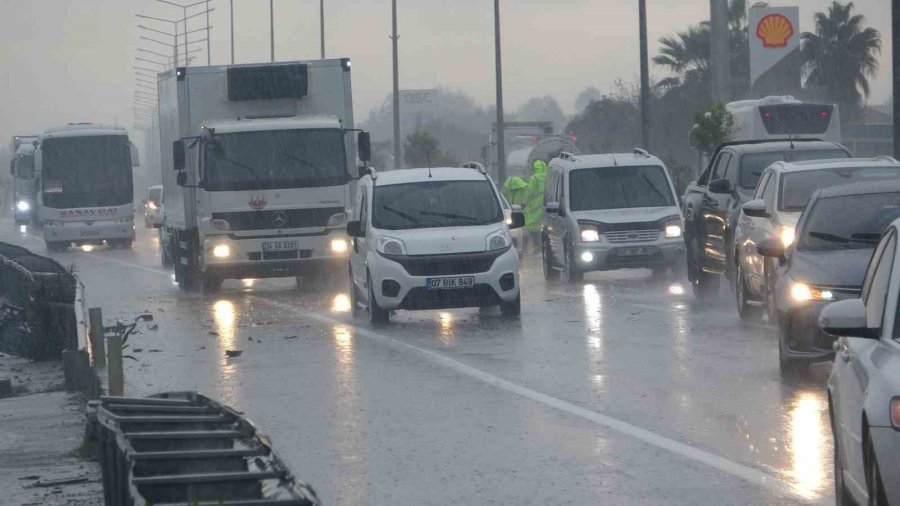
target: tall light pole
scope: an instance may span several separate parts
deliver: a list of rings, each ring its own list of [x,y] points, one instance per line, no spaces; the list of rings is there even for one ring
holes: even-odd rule
[[[494,0],[495,42],[496,87],[497,137],[497,142],[498,182],[502,185],[506,178],[505,141],[505,132],[503,102],[502,73],[501,48],[501,38],[500,9],[499,0]]]
[[[893,73],[892,77],[893,83],[892,95],[893,99],[893,150],[895,158],[900,158],[900,0],[892,0],[892,53]]]
[[[712,97],[713,101],[723,103],[729,100],[730,57],[730,49],[728,29],[728,0],[710,0],[711,58],[711,71]]]
[[[397,5],[396,0],[392,0],[392,34],[391,38],[393,44],[392,48],[393,60],[393,128],[394,144],[393,148],[394,154],[394,168],[398,169],[402,167],[401,152],[400,125],[400,109],[399,86],[398,55],[398,40],[399,36],[397,32]]]
[[[648,52],[646,0],[639,0],[639,26],[640,48],[640,76],[641,86],[640,91],[641,113],[641,131],[643,148],[650,150],[650,124],[649,103],[650,93]]]
[[[274,21],[273,4],[273,0],[270,0],[270,47],[271,61],[273,62],[275,61],[274,52]]]
[[[207,38],[205,39],[207,42],[207,53],[209,56],[209,17],[209,12],[216,9],[208,9],[208,0],[202,0],[189,4],[185,5],[168,0],[156,0],[159,2],[169,5],[181,8],[183,13],[182,23],[183,23],[184,32],[187,32],[187,20],[205,13],[207,21]],[[201,4],[207,4],[204,12],[195,13],[189,17],[187,13],[188,9]],[[185,36],[184,50],[187,51],[187,39]],[[185,66],[188,66],[187,61]]]
[[[234,19],[233,4],[233,0],[229,0],[230,6],[230,35],[231,57],[231,63],[234,64]]]
[[[324,4],[324,0],[320,0],[320,35],[321,55],[321,59],[325,59],[325,23]]]
[[[207,49],[207,66],[211,65],[210,35],[209,12],[210,12],[209,7],[209,1],[207,0],[205,5],[206,15]]]

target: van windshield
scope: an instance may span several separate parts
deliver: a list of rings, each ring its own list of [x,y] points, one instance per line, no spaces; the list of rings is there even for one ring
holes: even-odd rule
[[[382,186],[375,186],[373,196],[373,226],[380,229],[395,230],[425,228],[486,225],[499,222],[504,218],[496,194],[490,183],[486,181],[428,181]]]
[[[649,207],[665,207],[674,205],[674,197],[663,167],[658,166],[620,166],[611,167],[571,170],[569,183],[570,199],[570,207],[572,211]]]

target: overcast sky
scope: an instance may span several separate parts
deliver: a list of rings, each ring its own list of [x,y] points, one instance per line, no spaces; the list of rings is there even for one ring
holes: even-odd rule
[[[150,0],[0,0],[0,65],[6,78],[0,81],[0,96],[4,97],[0,135],[4,140],[14,133],[30,133],[73,120],[103,121],[132,126],[133,66],[154,66],[133,61],[138,47],[168,54],[166,47],[138,39],[136,13],[175,19],[182,10]],[[637,1],[633,0],[502,0],[505,101],[511,111],[532,96],[551,94],[558,99],[566,112],[573,110],[575,95],[591,84],[607,92],[616,78],[633,81],[638,73]],[[401,89],[428,88],[440,85],[468,93],[484,104],[494,103],[493,3],[489,0],[399,0]],[[369,109],[380,105],[391,88],[390,0],[326,0],[327,57],[352,57],[356,121],[366,118]],[[317,58],[319,54],[318,0],[274,0],[276,60]],[[269,2],[265,0],[234,0],[236,63],[269,61]],[[657,39],[708,17],[709,0],[647,0],[651,56],[657,52]],[[890,93],[890,2],[886,0],[857,0],[857,9],[882,35],[885,43],[880,74],[873,84],[871,103],[883,103]],[[229,0],[210,0],[212,64],[230,63]],[[800,5],[802,31],[811,30],[813,14],[831,3],[825,0],[797,0],[786,3],[772,1],[772,5]],[[200,65],[206,63],[205,43],[191,45],[205,50],[197,54]],[[163,30],[171,30],[171,24],[140,21]],[[665,76],[662,68],[650,67],[654,77]],[[198,17],[189,28],[204,25]]]

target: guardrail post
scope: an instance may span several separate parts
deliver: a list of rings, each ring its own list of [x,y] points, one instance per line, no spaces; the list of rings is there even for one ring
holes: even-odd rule
[[[101,308],[89,308],[90,337],[92,356],[95,368],[105,368],[107,364],[104,337],[102,312]]]
[[[108,351],[109,351],[108,370],[108,388],[110,396],[124,396],[124,378],[123,367],[122,340],[121,336],[109,336]]]

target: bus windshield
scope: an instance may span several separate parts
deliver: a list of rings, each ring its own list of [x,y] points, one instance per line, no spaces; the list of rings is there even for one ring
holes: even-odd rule
[[[44,205],[49,208],[63,209],[126,205],[133,201],[133,180],[128,137],[124,135],[98,135],[51,138],[44,140],[41,146],[42,158],[42,188]]]

